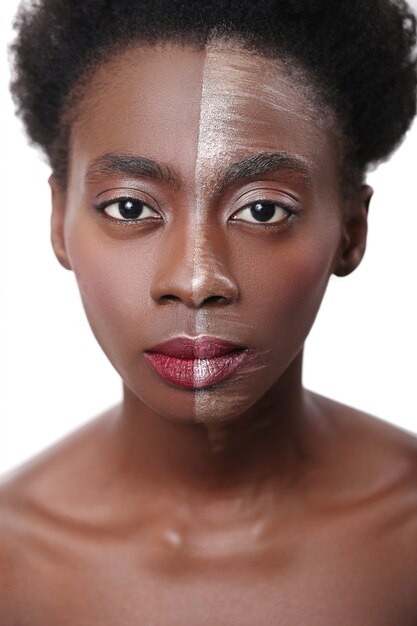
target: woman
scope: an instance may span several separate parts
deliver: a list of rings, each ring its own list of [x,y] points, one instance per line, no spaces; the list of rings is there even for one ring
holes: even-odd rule
[[[0,624],[204,624],[415,625],[417,617],[416,504],[417,443],[414,436],[368,415],[304,389],[301,379],[303,347],[332,274],[347,276],[359,265],[364,254],[371,189],[366,183],[366,170],[392,152],[411,123],[416,105],[415,20],[404,3],[376,0],[366,2],[265,2],[257,3],[72,2],[46,0],[20,13],[14,50],[16,71],[13,92],[31,139],[43,147],[52,165],[52,245],[60,263],[75,274],[89,323],[101,347],[123,380],[124,400],[3,482],[1,490],[1,583]]]

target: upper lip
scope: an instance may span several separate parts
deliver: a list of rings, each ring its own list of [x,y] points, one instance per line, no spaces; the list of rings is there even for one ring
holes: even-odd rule
[[[228,353],[232,351],[245,349],[245,346],[219,338],[207,336],[200,336],[195,338],[183,337],[175,337],[165,342],[160,343],[146,350],[146,352],[156,352],[170,356],[184,359],[205,358],[210,358],[220,356]]]

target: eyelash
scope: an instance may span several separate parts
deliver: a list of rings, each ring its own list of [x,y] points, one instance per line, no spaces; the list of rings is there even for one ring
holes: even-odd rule
[[[98,212],[102,213],[104,217],[113,223],[120,224],[124,226],[129,225],[137,224],[140,222],[146,221],[150,217],[139,219],[117,219],[108,215],[105,211],[106,208],[112,205],[117,205],[123,202],[131,202],[138,203],[144,207],[146,207],[156,214],[156,211],[146,203],[136,198],[125,196],[127,197],[121,197],[106,201],[94,205],[94,207]]]
[[[231,216],[231,220],[246,224],[252,227],[260,228],[269,228],[278,227],[282,224],[290,222],[299,213],[294,208],[282,202],[274,202],[269,199],[260,198],[242,207]],[[257,204],[265,204],[272,205],[287,212],[287,216],[280,220],[273,222],[259,222],[246,220],[235,218],[235,216]],[[105,210],[109,206],[131,201],[136,202],[155,213],[157,212],[146,203],[132,197],[119,197],[94,205],[94,208],[99,212],[107,219],[113,223],[121,225],[124,227],[136,225],[142,222],[156,219],[153,217],[140,218],[132,219],[119,219],[109,216]]]
[[[269,199],[264,198],[260,198],[243,206],[231,216],[231,220],[249,225],[250,227],[267,229],[278,228],[282,225],[288,223],[294,219],[298,213],[293,207],[283,202],[274,202]],[[251,222],[247,220],[240,219],[234,217],[245,210],[250,208],[258,204],[265,204],[272,205],[277,208],[284,210],[287,214],[283,219],[273,222],[259,222],[255,221]]]

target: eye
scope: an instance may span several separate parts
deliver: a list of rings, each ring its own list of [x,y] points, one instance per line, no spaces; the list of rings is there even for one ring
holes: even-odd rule
[[[108,201],[95,207],[98,210],[105,213],[110,217],[120,222],[121,221],[141,221],[146,218],[158,216],[157,212],[146,204],[139,200],[131,198],[122,198],[117,200]]]
[[[293,211],[270,201],[257,201],[241,209],[232,216],[232,219],[253,223],[276,223],[284,220],[294,213]]]

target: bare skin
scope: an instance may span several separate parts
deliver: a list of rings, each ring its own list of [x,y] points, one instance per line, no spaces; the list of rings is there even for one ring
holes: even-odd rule
[[[124,380],[124,401],[3,479],[0,489],[1,626],[112,625],[212,625],[415,626],[417,619],[417,439],[406,431],[309,391],[302,386],[302,354],[304,341],[314,320],[331,274],[346,275],[358,266],[365,250],[367,209],[372,190],[365,186],[346,201],[340,194],[338,129],[320,119],[304,85],[294,83],[282,72],[277,75],[273,103],[267,99],[270,63],[234,47],[203,52],[174,46],[166,49],[133,50],[103,67],[93,77],[72,134],[70,180],[65,191],[51,178],[53,194],[52,243],[61,265],[75,272],[88,318],[100,345]],[[255,366],[242,374],[200,393],[170,385],[147,366],[142,351],[175,334],[201,332],[201,319],[209,333],[243,343],[255,351]],[[287,167],[238,180],[213,194],[220,169],[250,155],[274,151],[294,155],[307,166],[307,176]],[[179,172],[182,181],[162,181],[104,168],[91,170],[91,164],[108,153],[144,155]],[[266,196],[277,203],[284,197],[302,208],[298,218],[266,229],[231,218],[243,207]],[[117,225],[92,207],[98,198],[114,200],[128,193],[153,209],[156,215],[139,225]]]
[[[157,481],[144,470],[128,467],[123,442],[111,440],[120,407],[110,410],[28,465],[1,490],[3,564],[0,620],[1,626],[97,624],[243,624],[328,625],[413,626],[416,622],[416,491],[417,447],[414,437],[372,417],[313,394],[311,400],[334,424],[327,456],[307,478],[283,487],[269,479],[228,488],[217,485],[189,488],[168,474]]]

